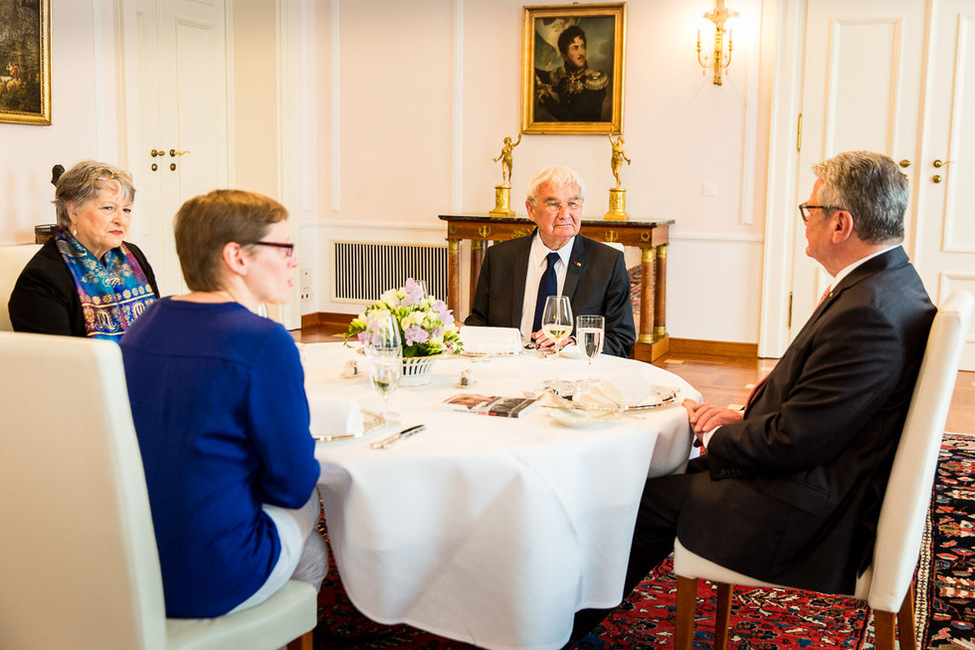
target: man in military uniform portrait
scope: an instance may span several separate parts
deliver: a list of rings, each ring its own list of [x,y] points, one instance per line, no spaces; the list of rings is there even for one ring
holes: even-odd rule
[[[604,110],[604,106],[610,84],[610,75],[591,69],[587,60],[587,38],[585,32],[577,25],[571,25],[561,32],[556,43],[564,65],[550,70],[535,67],[535,121],[592,122],[609,121],[609,106]]]

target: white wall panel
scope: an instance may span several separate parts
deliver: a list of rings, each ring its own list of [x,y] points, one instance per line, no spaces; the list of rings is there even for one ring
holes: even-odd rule
[[[445,232],[437,214],[484,214],[494,207],[494,186],[500,182],[500,164],[495,162],[505,136],[517,137],[519,126],[523,2],[516,0],[469,1],[461,0],[333,0],[316,12],[319,71],[317,92],[319,109],[319,223],[303,223],[303,237],[318,237],[317,283],[327,286],[329,267],[326,242],[338,222],[343,232],[360,228],[363,241],[381,236],[416,241],[418,226],[428,239],[442,240]],[[735,39],[734,59],[722,86],[714,86],[698,65],[694,49],[697,29],[708,35],[701,14],[709,7],[679,0],[628,1],[623,134],[632,163],[621,171],[632,218],[676,219],[673,236],[696,235],[721,240],[724,252],[715,257],[699,243],[671,247],[668,310],[678,318],[667,317],[672,336],[748,342],[757,342],[764,199],[764,167],[756,171],[756,158],[764,158],[767,128],[758,123],[759,80],[761,0],[739,0],[733,5],[742,15],[731,23]],[[514,152],[511,208],[525,216],[524,188],[532,174],[545,165],[560,163],[574,167],[587,182],[586,218],[601,218],[608,208],[608,189],[614,185],[609,162],[612,148],[604,135],[525,135]],[[703,318],[705,308],[683,289],[721,275],[721,295],[736,295],[732,310],[721,319]],[[314,303],[303,305],[303,311],[350,311],[347,305],[331,304],[320,290]],[[703,197],[703,184],[714,184],[717,196]],[[742,261],[741,272],[722,265]]]
[[[111,70],[96,67],[94,16],[91,2],[55,2],[51,12],[52,125],[48,126],[0,124],[0,244],[34,242],[34,225],[55,222],[53,205],[54,187],[50,184],[51,168],[56,162],[68,167],[81,160],[93,158],[104,152],[105,157],[117,157],[117,151],[109,154],[99,138],[99,123],[111,118],[112,110],[98,111],[105,94],[114,94],[113,79],[115,63],[110,54],[102,53],[99,57]],[[99,35],[110,38],[103,30],[104,14],[98,16]]]
[[[341,1],[338,30],[341,36],[339,101],[341,125],[341,217],[374,221],[403,220],[407,222],[436,218],[436,212],[449,206],[450,195],[452,38],[451,1],[393,2],[382,0]]]

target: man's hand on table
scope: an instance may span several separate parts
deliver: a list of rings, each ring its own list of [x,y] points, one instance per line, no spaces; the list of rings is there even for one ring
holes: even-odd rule
[[[740,411],[715,406],[709,403],[700,403],[687,399],[681,403],[688,414],[688,420],[698,440],[703,444],[705,435],[720,426],[740,421],[744,418]]]
[[[542,329],[532,334],[532,340],[536,349],[541,350],[545,350],[552,353],[556,352],[555,341],[546,335]],[[571,336],[564,339],[559,346],[559,351],[567,345],[574,342],[574,337]]]

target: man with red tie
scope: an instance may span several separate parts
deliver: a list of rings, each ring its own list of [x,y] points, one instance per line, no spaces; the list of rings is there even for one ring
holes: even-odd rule
[[[889,156],[853,150],[813,166],[817,178],[808,201],[799,206],[807,243],[806,252],[834,276],[829,291],[767,378],[756,388],[744,412],[688,401],[684,402],[694,434],[708,452],[690,462],[686,473],[648,480],[641,500],[626,579],[627,593],[673,550],[675,536],[689,550],[733,570],[761,580],[818,591],[852,594],[858,576],[870,562],[879,510],[935,310],[901,245],[909,182]],[[606,613],[587,610],[577,615],[576,636],[589,627]]]

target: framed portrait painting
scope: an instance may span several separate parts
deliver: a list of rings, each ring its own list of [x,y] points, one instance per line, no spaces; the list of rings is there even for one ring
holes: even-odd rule
[[[0,122],[42,125],[51,125],[50,79],[50,0],[0,0]]]
[[[522,132],[550,134],[621,134],[622,128],[626,3],[524,6],[522,74]]]

